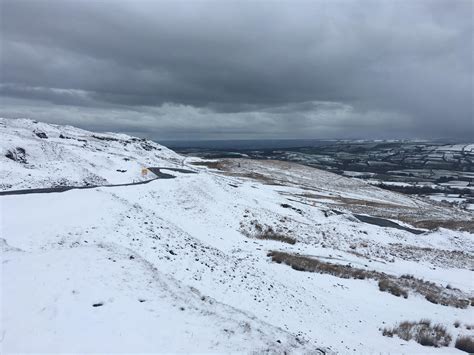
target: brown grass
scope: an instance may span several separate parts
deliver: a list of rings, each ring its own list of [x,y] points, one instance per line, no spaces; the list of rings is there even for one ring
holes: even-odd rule
[[[328,274],[342,278],[352,278],[356,279],[375,278],[377,272],[364,270],[342,265],[324,262],[313,258],[288,253],[279,251],[272,251],[267,255],[272,257],[272,261],[279,263],[283,263],[290,266],[294,269],[300,271],[317,272],[323,274]]]
[[[284,234],[276,232],[270,227],[269,227],[261,233],[256,235],[257,240],[258,239],[265,240],[273,240],[282,242],[287,243],[292,245],[296,244],[296,239],[293,238]]]
[[[384,328],[381,333],[385,336],[392,337],[396,335],[400,338],[406,341],[413,340],[424,346],[440,347],[445,346],[449,346],[452,338],[450,334],[447,331],[446,327],[440,324],[432,325],[430,320],[422,320],[418,322],[403,321],[393,328]]]
[[[460,213],[444,206],[440,206],[433,202],[425,202],[422,206],[416,207],[412,207],[401,205],[395,202],[388,202],[368,201],[361,199],[351,198],[339,196],[325,196],[320,194],[312,184],[306,184],[304,178],[298,185],[303,188],[307,189],[309,193],[300,195],[301,196],[314,199],[332,199],[338,206],[342,203],[344,207],[354,213],[367,214],[376,217],[391,219],[395,219],[410,224],[414,227],[419,228],[424,228],[432,230],[440,227],[457,230],[474,231],[474,226],[471,221],[471,216],[467,213]],[[195,165],[200,165],[219,170],[225,175],[243,177],[259,181],[265,184],[276,185],[294,186],[296,182],[281,177],[276,179],[275,176],[281,176],[264,170],[260,170],[254,165],[257,164],[262,168],[271,167],[283,171],[289,169],[312,169],[293,163],[270,160],[259,161],[237,158],[230,158],[217,161],[205,161],[191,163]]]
[[[392,203],[385,203],[374,201],[357,199],[340,196],[331,196],[323,195],[312,193],[304,193],[302,194],[295,194],[295,196],[300,196],[317,200],[322,199],[335,201],[338,204],[343,203],[346,205],[350,206],[350,205],[367,207],[386,208],[403,208],[404,206],[398,204]]]
[[[223,164],[221,162],[217,161],[204,161],[200,162],[191,162],[192,165],[201,166],[205,166],[209,168],[214,169],[220,170],[223,168]]]
[[[372,279],[378,281],[379,290],[383,292],[388,292],[398,297],[401,296],[408,299],[408,291],[422,295],[429,301],[433,303],[460,308],[467,308],[470,302],[460,290],[449,289],[428,281],[416,278],[412,275],[403,275],[399,277],[375,271],[357,268],[347,265],[336,264],[322,261],[315,258],[281,251],[271,251],[267,254],[274,262],[288,265],[294,269],[299,271],[314,272],[322,274],[329,274],[337,277],[349,279]]]
[[[264,226],[259,223],[255,220],[250,222],[250,223],[254,231],[247,231],[242,229],[243,234],[250,238],[254,238],[262,240],[273,240],[282,242],[287,243],[293,245],[298,241],[294,238],[280,231],[276,231],[270,226]]]
[[[403,296],[404,298],[408,298],[408,292],[397,284],[398,283],[387,278],[382,278],[384,279],[379,280],[378,287],[379,285],[379,290],[383,292],[388,292],[398,297]]]
[[[254,172],[249,172],[251,173],[234,173],[231,175],[247,178],[249,178],[263,183],[263,184],[280,186],[284,186],[284,185],[281,181],[262,174]]]
[[[464,351],[471,354],[474,353],[474,338],[470,336],[459,336],[456,340],[455,344],[455,348],[460,349],[458,350]]]
[[[458,230],[470,232],[474,232],[474,226],[472,221],[462,220],[456,220],[453,219],[449,220],[423,220],[414,222],[413,225],[418,228],[422,228],[427,229],[434,230],[438,228],[444,228],[454,230]]]
[[[395,219],[410,224],[416,228],[434,230],[442,228],[472,232],[474,231],[474,226],[468,216],[451,216],[447,218],[438,214],[437,216],[433,215],[432,219],[423,219],[428,215],[432,214],[432,210],[428,211],[410,207],[399,205],[395,203],[382,203],[374,201],[370,201],[348,198],[340,196],[328,196],[310,193],[306,193],[299,196],[315,199],[333,200],[337,204],[343,203],[345,208],[347,208],[354,213],[363,213],[377,217],[391,219]]]

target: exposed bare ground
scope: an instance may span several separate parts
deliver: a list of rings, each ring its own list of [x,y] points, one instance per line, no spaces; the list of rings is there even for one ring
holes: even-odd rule
[[[449,214],[454,212],[454,208],[450,206],[442,206],[433,201],[432,208],[428,211],[426,206],[413,208],[413,207],[399,205],[394,203],[384,203],[367,200],[355,199],[339,196],[332,196],[320,195],[312,193],[307,193],[298,195],[294,194],[293,196],[298,196],[316,201],[321,200],[330,201],[334,201],[334,205],[327,201],[328,206],[341,207],[353,213],[362,214],[368,214],[375,217],[394,219],[410,224],[417,228],[433,230],[440,228],[465,231],[474,232],[474,224],[468,215],[469,213],[465,211],[456,211],[460,214],[456,216]],[[433,219],[421,219],[431,215]],[[458,219],[459,217],[464,219]]]
[[[219,161],[201,161],[199,162],[191,162],[192,165],[201,166],[205,166],[209,168],[214,169],[220,170],[223,169],[225,165]]]
[[[293,194],[294,198],[317,201],[322,200],[331,207],[330,200],[334,201],[334,205],[349,212],[396,220],[410,224],[415,227],[433,230],[441,227],[454,230],[461,230],[474,232],[474,213],[465,211],[430,200],[379,189],[357,180],[340,176],[296,163],[270,160],[228,159],[223,159],[218,161],[198,162],[192,164],[204,166],[219,170],[226,175],[248,178],[267,184],[297,187],[307,190],[306,194]],[[350,197],[346,194],[359,193],[363,198]]]

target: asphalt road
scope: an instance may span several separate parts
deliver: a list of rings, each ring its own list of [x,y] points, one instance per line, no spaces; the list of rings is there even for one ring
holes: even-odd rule
[[[354,218],[355,217],[362,222],[363,222],[375,225],[382,227],[393,228],[407,231],[413,234],[421,234],[425,232],[426,231],[406,227],[394,222],[383,218],[354,214]]]
[[[151,167],[147,169],[155,174],[156,178],[144,181],[120,184],[97,185],[79,186],[64,186],[48,188],[44,188],[24,189],[18,190],[0,191],[0,196],[13,195],[38,194],[39,193],[58,193],[76,189],[88,189],[100,187],[116,187],[140,185],[145,184],[158,179],[172,179],[176,177],[173,175],[161,172],[161,170],[165,170],[176,171],[182,173],[196,173],[195,171],[179,168],[157,167]],[[384,227],[393,228],[407,231],[414,234],[419,234],[424,233],[424,231],[406,227],[389,220],[383,218],[354,214],[352,215],[362,222]],[[341,212],[334,210],[333,211],[338,214],[342,214]]]
[[[351,214],[361,222],[387,228],[393,228],[407,231],[413,234],[421,234],[425,232],[425,231],[417,229],[406,227],[401,225],[397,223],[384,218],[369,216],[357,214]],[[336,214],[341,215],[345,213],[335,210],[331,210]]]
[[[130,186],[146,184],[152,181],[159,179],[172,179],[176,177],[173,175],[161,172],[161,170],[168,170],[175,171],[183,173],[196,173],[195,171],[184,169],[179,168],[157,167],[151,167],[147,169],[157,176],[149,180],[137,182],[118,184],[97,185],[79,186],[63,186],[47,188],[42,188],[24,189],[18,190],[0,191],[0,196],[13,195],[37,194],[40,193],[54,193],[63,192],[75,189],[88,189],[100,187],[113,187]]]

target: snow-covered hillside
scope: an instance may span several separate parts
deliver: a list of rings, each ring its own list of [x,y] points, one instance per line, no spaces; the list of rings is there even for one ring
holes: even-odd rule
[[[81,186],[125,183],[142,180],[141,169],[145,167],[156,166],[175,166],[180,165],[182,157],[170,150],[151,141],[116,133],[95,133],[69,126],[59,126],[26,119],[19,119],[15,120],[0,118],[0,147],[1,151],[0,160],[0,190],[71,185]]]
[[[458,335],[474,336],[473,279],[474,239],[469,227],[473,216],[467,212],[372,187],[364,182],[289,163],[238,160],[210,162],[180,156],[159,145],[116,134],[99,134],[24,120],[1,120],[3,156],[12,148],[23,147],[27,163],[1,157],[0,182],[5,189],[51,186],[60,182],[79,184],[86,182],[124,183],[139,179],[142,166],[186,166],[198,174],[177,174],[175,179],[158,179],[143,185],[96,188],[55,193],[1,196],[2,297],[1,334],[2,352],[200,352],[211,351],[347,353],[461,353],[454,345]],[[448,347],[427,347],[382,331],[404,321],[417,322],[423,319],[443,325],[451,336]],[[44,132],[49,138],[38,138],[34,130]],[[377,216],[379,220],[364,219],[360,216]],[[152,146],[152,150],[142,148],[142,143]]]

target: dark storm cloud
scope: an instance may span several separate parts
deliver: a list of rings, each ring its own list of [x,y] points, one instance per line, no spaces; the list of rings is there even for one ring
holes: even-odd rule
[[[287,1],[263,2],[231,1],[132,1],[2,0],[2,73],[0,91],[3,115],[18,115],[74,124],[88,128],[128,131],[160,137],[345,137],[436,137],[441,136],[468,137],[474,134],[472,99],[472,1]]]

